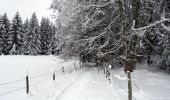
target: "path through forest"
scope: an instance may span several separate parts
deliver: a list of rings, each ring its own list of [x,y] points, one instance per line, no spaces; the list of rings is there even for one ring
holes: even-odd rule
[[[114,91],[109,84],[109,82],[104,78],[104,74],[98,74],[97,69],[93,68],[85,68],[76,72],[72,74],[78,73],[76,74],[78,75],[74,80],[72,76],[72,80],[69,85],[68,82],[69,81],[64,81],[66,82],[61,84],[68,84],[64,89],[63,87],[63,89],[58,96],[56,96],[55,100],[111,100],[116,99],[114,100],[119,100],[119,97]]]

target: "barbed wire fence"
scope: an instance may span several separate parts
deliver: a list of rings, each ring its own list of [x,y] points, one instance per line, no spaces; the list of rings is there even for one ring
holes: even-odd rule
[[[51,72],[41,74],[33,76],[30,75],[30,77],[27,73],[26,78],[22,78],[17,80],[14,80],[6,82],[0,83],[0,87],[3,86],[11,85],[12,83],[12,85],[16,84],[20,82],[26,82],[26,86],[25,86],[11,90],[0,93],[0,96],[8,95],[9,94],[19,91],[26,89],[28,95],[28,93],[29,87],[36,86],[37,84],[41,84],[41,83],[49,81],[47,80],[51,80],[55,81],[55,78],[54,78],[57,72],[58,74],[58,72],[65,73],[66,71],[66,69],[64,67],[63,65],[61,69],[54,70]],[[77,67],[78,69],[78,64],[77,66],[75,61],[72,66],[73,66],[71,70],[71,66],[69,64],[69,68],[67,72],[71,74],[73,71],[74,69],[74,71],[78,70]],[[45,77],[48,76],[50,77],[40,81],[38,81],[35,83],[34,83],[28,84],[30,83],[26,81],[32,80],[38,78]],[[79,64],[79,68],[82,68],[83,67],[81,62],[77,63]]]

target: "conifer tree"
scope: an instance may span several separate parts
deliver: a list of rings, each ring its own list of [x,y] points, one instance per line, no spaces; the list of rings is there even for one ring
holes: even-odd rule
[[[15,16],[12,21],[12,30],[11,28],[12,39],[11,54],[18,55],[16,54],[21,54],[22,52],[22,48],[23,42],[22,38],[23,32],[23,25],[22,20],[18,12],[17,12]]]
[[[2,39],[2,33],[3,27],[4,27],[2,23],[3,23],[2,18],[2,16],[0,16],[0,56],[2,53],[2,42],[3,44]]]
[[[40,29],[41,35],[41,53],[42,55],[46,55],[50,54],[50,50],[51,38],[51,32],[50,23],[49,19],[45,18],[42,18]]]
[[[23,53],[27,55],[29,55],[27,53],[28,49],[27,45],[26,45],[28,41],[27,37],[28,38],[26,35],[28,34],[29,30],[29,21],[30,20],[26,19],[23,26],[24,28],[24,32],[23,39],[24,41],[23,46],[24,44],[23,49]]]
[[[2,52],[4,55],[8,55],[10,53],[10,49],[11,43],[12,42],[11,39],[10,29],[11,25],[6,13],[2,16],[2,23],[3,27],[1,31],[1,35],[2,45]]]
[[[52,22],[50,26],[51,30],[51,39],[50,48],[51,46],[50,50],[52,55],[54,55],[58,52],[56,52],[58,43],[58,40],[55,35],[57,34],[55,34],[56,32],[56,27]]]
[[[36,55],[40,53],[40,36],[39,25],[38,20],[36,16],[36,13],[33,13],[32,16],[31,20],[30,18],[29,26],[29,30],[26,35],[27,39],[26,42],[27,40],[26,46],[28,49],[26,53],[30,55]]]

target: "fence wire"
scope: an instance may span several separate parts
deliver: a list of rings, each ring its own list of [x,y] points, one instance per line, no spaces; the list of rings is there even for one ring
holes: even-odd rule
[[[41,77],[52,74],[52,72],[48,73],[46,73],[34,76],[31,76],[28,78],[33,79]]]
[[[12,93],[18,91],[25,89],[27,88],[25,87],[21,87],[23,88],[20,88],[6,92],[2,93],[0,93],[0,97],[1,96]]]
[[[6,86],[4,85],[14,84],[14,83],[26,81],[26,79],[24,78],[21,79],[12,81],[1,83],[0,82],[0,86]],[[26,87],[23,87],[19,88],[12,90],[2,93],[0,93],[0,96],[6,95],[14,92],[20,91],[24,89],[26,89]],[[48,72],[50,73],[46,73],[34,76],[29,76],[30,81],[32,79],[33,79],[46,76],[52,74],[54,74],[52,72]],[[37,85],[35,84],[40,84],[47,81],[48,80],[52,79],[53,78],[49,78],[42,80],[37,82],[36,81],[34,85],[33,83],[29,85],[31,86],[30,87]],[[54,73],[56,72],[61,71],[63,70],[61,69],[57,69],[59,70],[54,70]]]
[[[4,85],[11,84],[23,81],[25,81],[25,78],[17,80],[16,80],[3,83],[0,83],[0,85]]]
[[[120,77],[118,78],[114,76],[116,75],[112,72],[110,72],[111,77],[112,79],[110,80],[114,81],[115,79],[121,81],[128,81],[128,79],[123,78],[125,77]],[[120,86],[120,84],[116,84],[118,87],[119,88],[123,90],[124,92],[128,94],[128,90],[126,86],[126,90],[125,87]],[[133,79],[130,80],[132,80],[132,84],[139,90],[137,91],[140,91],[140,87],[137,85]],[[137,100],[133,95],[132,94],[132,99],[135,100]],[[118,79],[121,78],[123,80]]]

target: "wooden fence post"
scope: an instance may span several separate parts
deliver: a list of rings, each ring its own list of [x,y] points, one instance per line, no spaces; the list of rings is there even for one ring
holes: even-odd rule
[[[26,76],[26,92],[28,95],[29,91],[29,82],[28,73]]]
[[[71,69],[69,65],[70,74],[71,73]]]
[[[110,78],[111,75],[109,69],[108,71],[108,78],[110,85],[111,83],[111,76]]]
[[[55,72],[53,70],[53,81],[55,81]]]
[[[107,77],[107,70],[106,72],[106,79]]]
[[[99,67],[98,69],[98,75],[99,73]]]
[[[79,62],[80,66],[81,69],[81,62]]]
[[[104,68],[104,75],[105,73],[105,66]]]
[[[110,72],[109,82],[111,85],[112,81],[112,74]]]
[[[75,71],[76,70],[76,66],[74,62]]]
[[[64,67],[62,67],[62,71],[64,74]]]
[[[129,71],[127,71],[128,81],[128,100],[132,100],[132,90],[131,77],[131,72]]]
[[[115,71],[114,70],[111,72],[110,73],[110,84],[111,84],[113,80],[112,81],[114,73],[111,73]]]
[[[106,73],[105,71],[106,75],[106,78],[108,78],[108,69],[107,68],[105,69]]]

